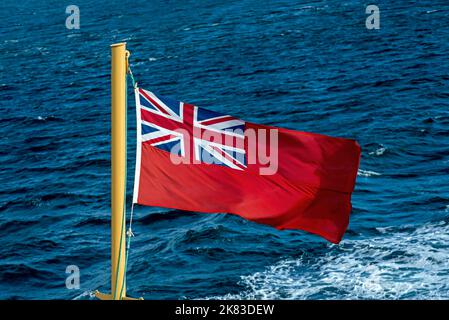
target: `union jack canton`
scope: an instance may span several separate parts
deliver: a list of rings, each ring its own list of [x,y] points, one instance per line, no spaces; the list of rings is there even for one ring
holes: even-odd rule
[[[147,144],[179,156],[191,163],[203,163],[221,165],[238,170],[244,170],[247,166],[245,136],[245,122],[237,118],[208,110],[186,103],[177,101],[139,88],[136,92],[136,104],[140,111],[141,139],[142,145]]]

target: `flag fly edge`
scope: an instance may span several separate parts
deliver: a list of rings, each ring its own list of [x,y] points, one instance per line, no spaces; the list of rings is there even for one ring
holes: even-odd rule
[[[140,106],[139,93],[139,89],[137,86],[134,90],[136,107],[136,150],[135,174],[134,180],[133,203],[137,203],[139,190],[140,171],[141,167],[141,150],[142,146],[141,127],[141,117]]]

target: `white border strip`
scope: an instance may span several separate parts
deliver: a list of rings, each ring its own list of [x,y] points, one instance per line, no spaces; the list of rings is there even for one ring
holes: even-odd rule
[[[134,184],[133,199],[133,203],[137,203],[138,198],[140,178],[141,160],[142,137],[141,134],[141,113],[139,88],[135,88],[134,93],[135,93],[136,111],[136,154],[135,173]]]

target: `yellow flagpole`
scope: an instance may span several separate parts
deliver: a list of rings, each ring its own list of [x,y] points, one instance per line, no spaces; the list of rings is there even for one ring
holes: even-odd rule
[[[111,91],[112,115],[111,148],[111,160],[112,164],[111,179],[111,294],[114,300],[121,300],[126,294],[125,271],[126,252],[125,217],[125,198],[126,192],[125,188],[126,180],[126,69],[126,43],[119,43],[111,46],[112,52]]]
[[[127,58],[126,43],[118,43],[112,45],[111,88],[112,123],[111,134],[111,160],[112,164],[111,179],[111,294],[103,294],[97,291],[95,293],[96,297],[103,300],[119,300],[126,299],[126,277],[125,273],[126,253],[126,236],[125,232],[126,226],[125,212],[126,182],[126,91]]]

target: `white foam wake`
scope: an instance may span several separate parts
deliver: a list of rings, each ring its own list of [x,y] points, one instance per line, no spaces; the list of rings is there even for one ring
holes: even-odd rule
[[[339,246],[330,246],[328,252],[323,256],[314,258],[311,254],[299,259],[288,259],[282,260],[260,272],[242,276],[240,282],[246,289],[237,294],[231,294],[211,298],[224,299],[449,299],[449,225],[445,222],[423,225],[412,233],[402,232],[390,233],[389,227],[380,230],[384,235],[371,239],[343,241]]]

